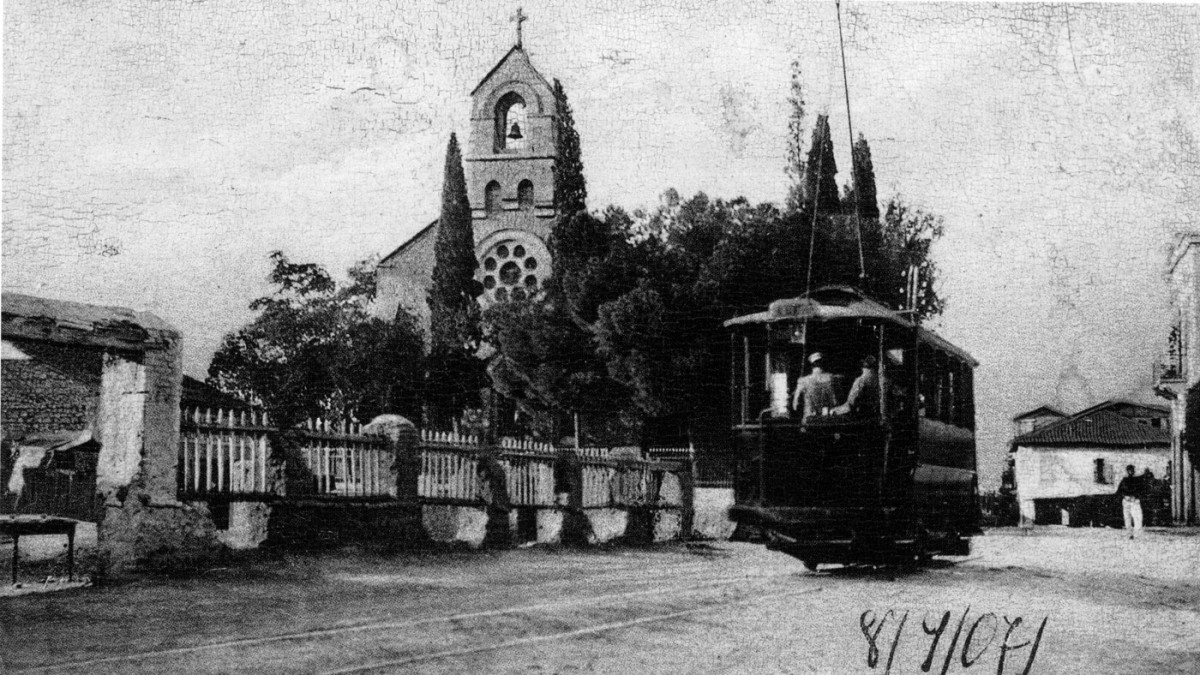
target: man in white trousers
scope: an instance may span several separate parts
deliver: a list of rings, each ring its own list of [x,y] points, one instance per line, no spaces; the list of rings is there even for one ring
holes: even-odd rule
[[[1122,497],[1122,504],[1125,529],[1129,530],[1129,536],[1132,540],[1142,528],[1143,516],[1140,500],[1143,492],[1142,479],[1135,475],[1135,465],[1127,465],[1126,470],[1127,475],[1119,483],[1116,494]]]

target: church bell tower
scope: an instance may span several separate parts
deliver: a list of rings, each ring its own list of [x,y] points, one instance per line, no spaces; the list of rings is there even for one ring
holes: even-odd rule
[[[531,297],[540,292],[550,272],[550,254],[546,245],[556,213],[554,202],[554,170],[557,157],[556,117],[557,104],[552,85],[534,68],[522,46],[521,25],[526,18],[519,8],[514,18],[518,27],[517,42],[472,91],[471,133],[465,163],[479,266],[478,276],[484,287],[484,304]]]

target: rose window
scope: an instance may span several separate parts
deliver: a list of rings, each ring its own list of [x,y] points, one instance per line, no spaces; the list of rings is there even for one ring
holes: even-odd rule
[[[540,241],[522,241],[515,239],[507,239],[494,244],[481,257],[480,277],[484,288],[483,300],[487,304],[512,300],[519,301],[536,297],[541,292],[544,282],[544,276],[548,270],[548,251]]]

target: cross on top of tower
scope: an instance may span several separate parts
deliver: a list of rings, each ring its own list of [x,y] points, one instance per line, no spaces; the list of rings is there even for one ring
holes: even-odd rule
[[[517,41],[516,43],[517,47],[522,47],[522,25],[524,21],[528,20],[528,16],[524,14],[522,8],[518,7],[514,15],[509,20],[516,22],[517,28]]]

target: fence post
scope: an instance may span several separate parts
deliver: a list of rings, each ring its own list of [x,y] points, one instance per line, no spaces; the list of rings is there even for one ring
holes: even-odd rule
[[[513,544],[513,535],[510,521],[511,501],[509,497],[506,473],[494,448],[489,447],[480,451],[477,467],[480,481],[486,481],[489,489],[486,494],[491,495],[486,504],[487,518],[484,544],[484,548],[511,548]]]
[[[682,503],[681,508],[681,515],[680,538],[686,540],[693,539],[694,515],[694,506],[696,483],[696,464],[694,451],[691,451],[680,463],[681,469],[679,476]]]
[[[563,522],[561,534],[561,540],[564,545],[582,546],[588,544],[591,533],[591,527],[584,508],[584,471],[580,456],[576,450],[563,448],[558,452],[554,468],[555,495],[566,493],[567,497],[563,515]]]
[[[414,504],[418,503],[419,483],[422,472],[422,459],[420,449],[420,443],[423,436],[429,438],[428,432],[422,432],[409,420],[399,415],[385,414],[375,418],[361,429],[367,435],[381,436],[387,439],[387,451],[392,460],[388,473],[383,478],[389,485],[389,491],[401,502]]]

